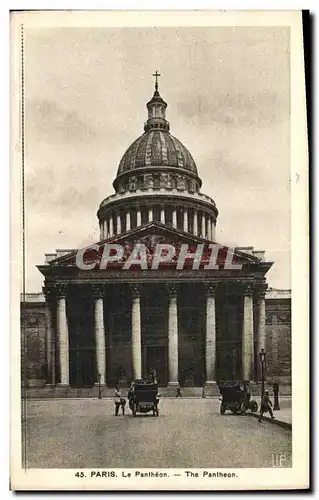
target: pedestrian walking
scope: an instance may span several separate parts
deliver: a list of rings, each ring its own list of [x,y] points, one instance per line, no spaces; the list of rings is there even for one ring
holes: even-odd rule
[[[176,397],[182,397],[182,394],[181,389],[179,384],[177,387],[177,390]]]
[[[134,399],[134,381],[132,381],[128,391],[128,397],[129,407],[131,411],[133,411]]]
[[[273,420],[275,418],[273,414],[272,405],[269,394],[269,390],[266,390],[264,394],[261,399],[261,402],[260,415],[258,420],[260,423],[263,416],[263,414],[269,412],[270,415]]]

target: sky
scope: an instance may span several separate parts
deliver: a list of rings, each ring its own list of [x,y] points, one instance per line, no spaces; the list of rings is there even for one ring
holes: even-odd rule
[[[131,143],[142,134],[147,115],[146,103],[154,93],[154,70],[160,70],[159,91],[168,105],[166,116],[171,126],[171,131],[191,152],[203,182],[201,191],[214,199],[219,211],[216,234],[217,243],[233,246],[250,246],[266,250],[266,259],[275,263],[267,275],[269,286],[276,288],[290,288],[290,104],[289,29],[280,27],[209,27],[201,28],[30,28],[25,30],[25,133],[26,225],[26,292],[40,292],[42,285],[42,276],[35,266],[44,263],[44,254],[63,248],[77,248],[99,241],[99,228],[96,213],[102,200],[113,193],[112,183],[122,156]]]

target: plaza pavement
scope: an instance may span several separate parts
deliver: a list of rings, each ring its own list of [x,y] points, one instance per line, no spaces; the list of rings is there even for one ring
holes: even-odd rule
[[[215,399],[183,399],[163,399],[160,404],[160,414],[158,418],[148,414],[132,418],[130,410],[126,406],[126,415],[114,417],[114,405],[111,399],[99,399],[27,400],[26,436],[27,440],[27,467],[36,468],[162,468],[190,468],[271,467],[276,454],[287,456],[284,466],[291,467],[292,431],[272,425],[265,421],[261,423],[250,416],[234,415],[228,412],[224,415],[219,414],[219,401]]]

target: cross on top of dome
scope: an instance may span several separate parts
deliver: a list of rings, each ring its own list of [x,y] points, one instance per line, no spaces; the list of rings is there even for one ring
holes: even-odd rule
[[[158,77],[162,75],[156,70],[156,71],[152,76],[156,77],[155,78],[155,91],[158,91]]]

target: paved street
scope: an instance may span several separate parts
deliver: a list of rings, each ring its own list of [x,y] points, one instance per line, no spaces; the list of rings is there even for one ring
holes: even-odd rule
[[[83,399],[82,400],[27,401],[27,466],[34,468],[108,468],[125,467],[129,468],[172,467],[183,468],[248,467],[271,467],[274,454],[281,454],[289,457],[284,465],[291,466],[291,432],[266,422],[258,423],[258,419],[248,416],[238,416],[227,412],[224,416],[219,414],[219,400],[205,399],[165,399],[161,401],[160,414],[157,418],[147,414],[133,418],[127,409],[127,415],[115,417],[112,400]]]

